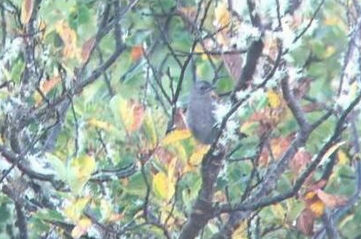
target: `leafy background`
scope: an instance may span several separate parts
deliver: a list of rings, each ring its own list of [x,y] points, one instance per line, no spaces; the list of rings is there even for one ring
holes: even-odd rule
[[[0,4],[0,127],[1,131],[0,150],[1,157],[0,238],[213,238],[359,238],[360,210],[358,203],[360,193],[361,177],[359,134],[360,68],[360,22],[361,6],[359,1],[337,0],[216,1],[198,0],[3,0]],[[222,133],[213,145],[202,145],[193,138],[184,121],[189,92],[195,79],[208,80],[215,84],[221,103],[216,113]],[[234,134],[234,130],[245,133],[247,137],[239,140]]]

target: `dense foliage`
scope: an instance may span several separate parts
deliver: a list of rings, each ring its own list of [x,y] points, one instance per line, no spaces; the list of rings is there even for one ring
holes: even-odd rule
[[[177,238],[182,239],[203,238],[221,239],[232,238],[360,238],[361,208],[358,204],[361,188],[359,103],[361,99],[360,79],[361,55],[361,2],[356,0],[36,0],[1,0],[0,5],[0,220],[0,237],[28,239],[83,238]],[[191,87],[197,79],[210,81],[216,86],[217,102],[215,116],[220,133],[211,145],[203,145],[193,138],[184,119]]]

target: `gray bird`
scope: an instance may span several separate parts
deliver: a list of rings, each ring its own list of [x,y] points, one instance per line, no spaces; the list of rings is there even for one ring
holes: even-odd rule
[[[204,144],[211,144],[214,140],[217,135],[217,131],[215,127],[216,120],[214,116],[215,100],[211,94],[214,87],[212,84],[206,81],[196,81],[191,91],[186,116],[186,120],[188,128],[190,129],[194,137],[199,141]]]

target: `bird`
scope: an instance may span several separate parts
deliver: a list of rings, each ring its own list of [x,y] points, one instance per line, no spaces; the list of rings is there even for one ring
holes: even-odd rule
[[[202,80],[197,80],[194,84],[192,89],[191,89],[189,101],[186,114],[186,122],[187,126],[192,133],[195,139],[196,139],[201,143],[207,145],[212,144],[217,136],[216,121],[214,114],[215,106],[216,101],[212,95],[212,93],[215,88],[210,82]]]

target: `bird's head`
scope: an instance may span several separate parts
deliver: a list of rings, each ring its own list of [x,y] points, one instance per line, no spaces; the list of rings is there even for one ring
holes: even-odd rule
[[[196,81],[193,88],[194,92],[195,93],[199,95],[206,95],[211,93],[215,88],[210,82],[206,81]]]

